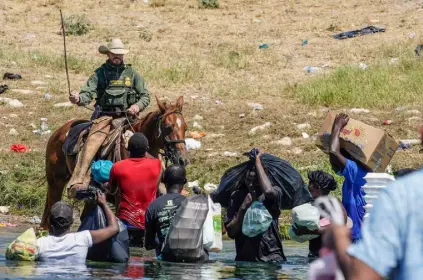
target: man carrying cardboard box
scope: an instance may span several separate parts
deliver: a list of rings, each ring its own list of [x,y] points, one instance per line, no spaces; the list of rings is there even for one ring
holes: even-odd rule
[[[370,170],[360,162],[355,160],[347,153],[343,149],[341,153],[340,140],[340,135],[343,128],[348,124],[349,120],[348,115],[342,113],[337,115],[333,124],[330,139],[329,153],[331,166],[334,171],[345,178],[342,189],[342,203],[348,215],[354,223],[351,232],[351,237],[353,244],[361,238],[361,227],[365,213],[364,207],[366,204],[364,197],[365,193],[363,187],[366,182],[364,178]]]

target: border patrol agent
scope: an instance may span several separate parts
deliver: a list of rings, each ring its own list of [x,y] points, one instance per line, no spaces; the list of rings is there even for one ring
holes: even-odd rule
[[[90,129],[89,135],[82,151],[78,157],[77,162],[72,177],[69,182],[67,188],[68,190],[74,186],[78,189],[87,187],[89,182],[89,177],[87,175],[91,162],[102,144],[110,132],[111,123],[114,118],[124,117],[126,114],[130,116],[135,116],[146,108],[150,102],[150,98],[143,79],[130,64],[124,64],[123,58],[128,52],[120,39],[112,39],[110,43],[99,47],[99,52],[108,56],[108,60],[101,66],[100,66],[81,89],[80,93],[73,94],[68,98],[72,103],[81,106],[89,105],[94,98],[96,102],[95,107],[96,109],[92,117],[93,123]]]

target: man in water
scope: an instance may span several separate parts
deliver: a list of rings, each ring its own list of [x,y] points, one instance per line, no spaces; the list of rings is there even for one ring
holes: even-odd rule
[[[70,196],[74,196],[77,189],[82,189],[87,188],[89,181],[88,171],[91,163],[98,150],[110,132],[112,120],[116,118],[126,118],[135,116],[149,105],[150,99],[144,80],[131,65],[124,63],[124,55],[128,52],[120,39],[113,39],[108,45],[99,47],[99,52],[107,56],[108,60],[100,67],[96,69],[94,74],[89,78],[86,85],[82,87],[79,94],[72,94],[69,98],[72,103],[81,106],[89,105],[94,98],[96,101],[96,110],[92,117],[93,123],[90,129],[89,135],[83,149],[78,157],[76,165],[67,187]]]
[[[341,131],[348,123],[349,117],[345,114],[341,113],[336,116],[332,129],[330,141],[330,162],[334,171],[341,175],[345,178],[342,189],[342,203],[346,211],[347,215],[352,219],[353,225],[351,237],[353,242],[358,241],[361,237],[361,228],[365,212],[364,206],[366,205],[364,197],[365,193],[363,187],[366,182],[364,178],[367,174],[369,172],[367,168],[360,163],[352,159],[347,153],[341,152],[339,139]]]
[[[280,205],[282,197],[282,191],[277,187],[273,186],[266,174],[261,162],[261,152],[256,156],[255,165],[248,172],[242,187],[231,195],[231,199],[225,219],[225,226],[229,237],[235,239],[236,253],[236,261],[280,262],[286,260],[283,250],[281,237],[279,232],[278,221],[280,214]],[[249,237],[243,234],[242,229],[245,214],[248,209],[255,200],[260,201],[266,208],[272,216],[273,220],[268,229],[264,232],[254,237]]]
[[[99,230],[87,230],[70,234],[70,228],[73,222],[73,212],[71,206],[63,201],[60,201],[54,204],[51,209],[50,221],[49,236],[37,239],[37,245],[39,249],[39,259],[42,261],[62,261],[70,264],[85,262],[88,252],[88,248],[95,244],[108,240],[119,232],[119,228],[117,220],[112,211],[107,204],[105,195],[99,192],[97,194],[97,203],[103,208],[107,221],[107,227]]]
[[[181,193],[186,182],[186,172],[184,167],[180,165],[172,165],[165,169],[163,181],[166,187],[166,194],[153,201],[148,207],[145,217],[145,249],[150,250],[155,249],[157,256],[161,255],[161,251],[167,234],[172,221],[178,208],[185,199],[185,197]]]
[[[149,148],[148,139],[141,133],[135,133],[129,140],[128,144],[129,158],[118,162],[113,165],[110,174],[110,192],[115,193],[118,189],[119,193],[119,205],[117,209],[117,217],[121,219],[127,226],[130,239],[130,246],[143,247],[143,243],[145,226],[145,215],[148,205],[156,198],[161,176],[161,161],[158,159],[146,157]]]

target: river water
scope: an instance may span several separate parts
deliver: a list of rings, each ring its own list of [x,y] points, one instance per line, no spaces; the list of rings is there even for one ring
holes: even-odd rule
[[[131,250],[131,261],[127,264],[119,264],[88,262],[84,265],[78,266],[60,266],[37,262],[18,262],[5,260],[5,250],[8,244],[27,228],[19,228],[0,228],[0,279],[61,279],[65,278],[78,279],[131,279],[135,278],[142,279],[167,279],[171,280],[212,279],[249,279],[254,280],[279,279],[306,279],[308,264],[307,256],[308,252],[307,244],[301,244],[290,242],[284,242],[284,252],[288,259],[287,263],[281,264],[246,263],[234,262],[235,254],[234,242],[225,240],[223,252],[210,254],[210,263],[202,264],[191,264],[171,263],[158,261],[151,257],[142,257],[141,250]]]

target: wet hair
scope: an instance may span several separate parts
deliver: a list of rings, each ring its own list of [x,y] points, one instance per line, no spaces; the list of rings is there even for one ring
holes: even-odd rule
[[[146,152],[148,151],[149,145],[148,140],[143,133],[134,133],[129,140],[128,145],[128,151],[130,152],[130,156],[133,157],[144,157]]]
[[[182,165],[178,165],[174,164],[166,168],[165,172],[164,173],[163,181],[166,186],[166,188],[170,187],[174,185],[183,185],[187,182],[186,175],[186,171],[184,166]]]
[[[403,177],[410,174],[411,173],[417,170],[413,168],[405,168],[403,169],[398,170],[394,172],[393,173],[394,177],[397,178]]]
[[[323,190],[328,193],[337,189],[337,183],[333,176],[327,173],[320,170],[316,170],[318,171],[313,171],[308,173],[309,184],[310,183],[312,183],[317,186],[322,190]]]

